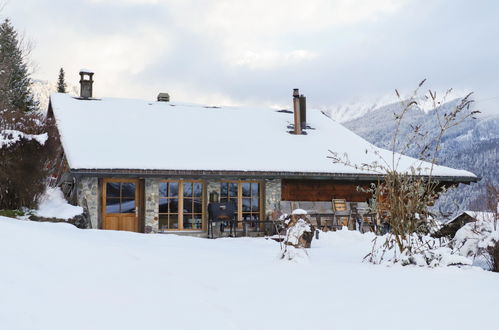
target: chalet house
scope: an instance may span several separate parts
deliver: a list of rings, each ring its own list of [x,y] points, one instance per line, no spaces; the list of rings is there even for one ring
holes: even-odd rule
[[[168,94],[161,93],[156,101],[92,97],[93,72],[81,71],[81,97],[75,97],[65,94],[52,94],[47,115],[55,117],[63,153],[61,157],[61,183],[72,183],[75,202],[86,209],[90,217],[92,228],[123,230],[148,233],[167,232],[184,232],[202,235],[207,229],[207,207],[210,201],[235,202],[237,219],[257,222],[274,216],[284,201],[319,201],[330,202],[334,198],[364,202],[370,197],[356,189],[360,186],[379,180],[379,174],[335,163],[328,158],[329,150],[348,155],[353,164],[368,163],[377,159],[372,150],[377,150],[385,159],[390,159],[392,153],[374,146],[317,110],[307,110],[304,97],[295,90],[293,97],[294,111],[251,107],[232,107],[204,106],[170,101]],[[477,180],[475,174],[438,165],[432,173],[444,184],[469,183]],[[403,156],[399,168],[405,170],[419,162],[415,159]]]

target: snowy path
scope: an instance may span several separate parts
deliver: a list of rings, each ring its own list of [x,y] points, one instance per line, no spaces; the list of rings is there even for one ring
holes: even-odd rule
[[[215,329],[482,329],[498,329],[496,314],[499,307],[499,275],[478,269],[394,267],[375,266],[359,262],[369,249],[371,236],[352,232],[324,233],[319,241],[313,241],[309,262],[291,263],[277,260],[278,244],[270,240],[245,238],[211,240],[164,235],[152,235],[92,230],[79,230],[69,225],[26,222],[0,217],[0,329]]]

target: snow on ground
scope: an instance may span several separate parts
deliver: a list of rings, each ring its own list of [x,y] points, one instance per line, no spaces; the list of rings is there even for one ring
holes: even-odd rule
[[[44,195],[41,199],[38,208],[35,212],[39,217],[66,219],[70,219],[74,217],[83,213],[83,208],[79,206],[74,206],[70,204],[66,201],[60,188],[52,188],[48,187]]]
[[[279,244],[271,240],[248,238],[210,240],[159,234],[153,235],[97,230],[80,230],[68,224],[37,223],[0,217],[0,259],[3,267],[0,273],[0,329],[94,329],[270,329],[454,329],[497,329],[497,311],[499,307],[499,275],[476,268],[447,268],[387,267],[361,263],[361,259],[369,249],[372,235],[346,231],[322,234],[321,239],[313,241],[308,262],[295,263],[278,260]]]

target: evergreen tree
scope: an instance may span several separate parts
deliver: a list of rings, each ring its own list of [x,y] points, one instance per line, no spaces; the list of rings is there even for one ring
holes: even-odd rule
[[[47,180],[55,163],[54,157],[58,151],[57,133],[53,118],[37,111],[38,105],[34,99],[31,90],[31,80],[27,62],[28,52],[24,48],[9,20],[5,20],[0,26],[0,140],[8,143],[0,143],[0,209],[17,209],[23,207],[34,208],[46,188]]]
[[[67,86],[65,82],[65,73],[63,69],[64,68],[61,68],[59,74],[57,88],[57,92],[60,93],[66,93],[66,86]]]
[[[8,109],[13,110],[31,111],[36,109],[38,104],[33,97],[31,89],[32,80],[29,75],[28,66],[25,60],[26,53],[22,48],[18,34],[13,27],[10,20],[6,19],[0,26],[0,95]]]

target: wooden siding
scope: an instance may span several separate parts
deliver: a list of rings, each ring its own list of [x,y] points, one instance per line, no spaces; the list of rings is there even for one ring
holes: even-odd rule
[[[330,201],[333,199],[344,199],[350,202],[366,202],[371,196],[370,194],[359,191],[357,191],[357,188],[360,184],[350,182],[346,182],[325,180],[282,180],[282,201]],[[360,186],[366,188],[370,185],[364,183]]]

